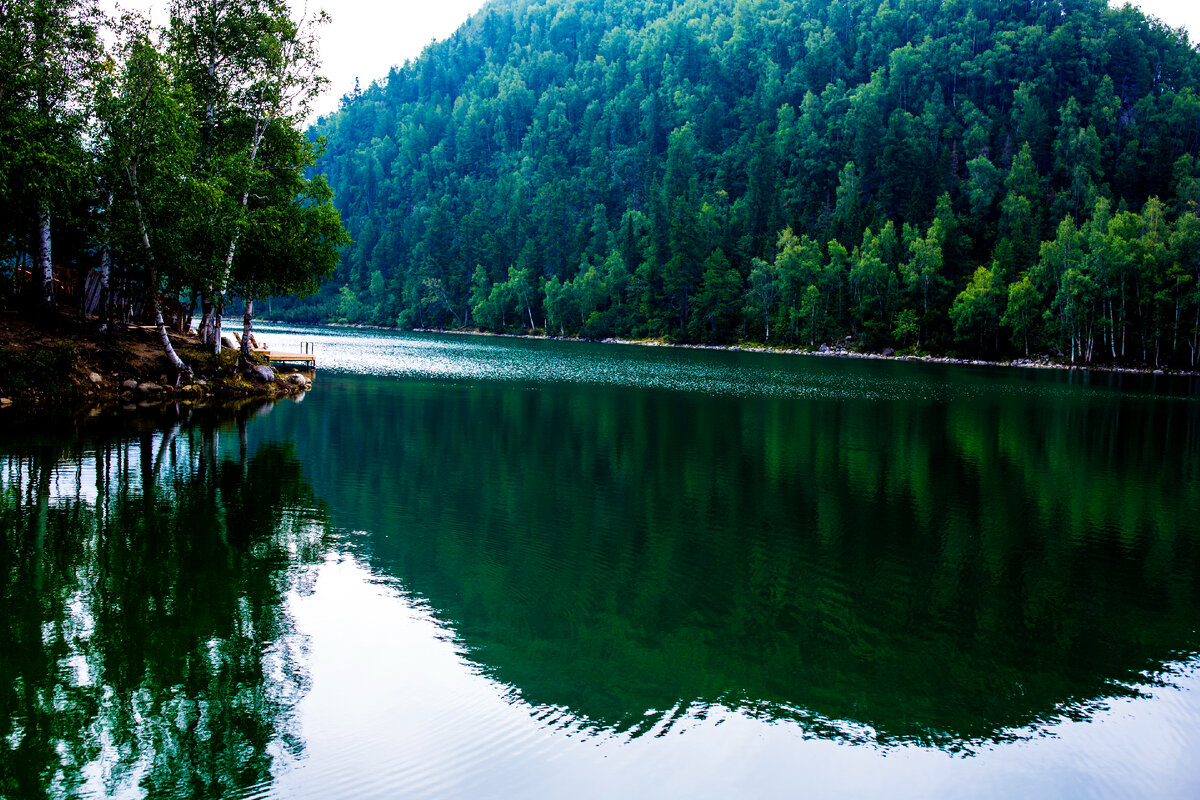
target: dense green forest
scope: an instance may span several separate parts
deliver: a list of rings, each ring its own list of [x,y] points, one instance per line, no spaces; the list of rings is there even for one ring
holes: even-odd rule
[[[985,354],[1043,352],[1075,361],[1192,365],[1198,356],[1200,259],[1200,56],[1185,36],[1129,7],[1110,9],[1103,0],[1000,2],[976,0],[494,0],[452,35],[353,97],[309,131],[329,141],[320,163],[352,238],[336,274],[313,299],[273,303],[275,318],[425,327],[474,327],[596,337],[616,335],[718,343],[740,340],[811,345],[851,336],[855,345]]]

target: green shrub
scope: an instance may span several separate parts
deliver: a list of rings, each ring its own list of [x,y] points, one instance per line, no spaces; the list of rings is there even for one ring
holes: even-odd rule
[[[23,394],[33,391],[49,394],[63,393],[72,386],[71,376],[76,364],[77,350],[74,343],[67,341],[57,341],[46,347],[39,347],[29,351],[23,351],[12,348],[0,348],[0,395],[6,396]]]

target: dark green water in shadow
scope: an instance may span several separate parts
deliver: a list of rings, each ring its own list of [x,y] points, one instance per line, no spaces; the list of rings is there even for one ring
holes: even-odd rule
[[[459,693],[472,681],[530,723],[509,766],[471,767],[514,723],[445,706],[379,722],[365,737],[395,742],[406,724],[441,735],[495,795],[519,795],[538,785],[511,764],[544,764],[591,739],[630,755],[675,735],[704,760],[708,727],[736,715],[760,738],[794,749],[837,741],[884,774],[911,751],[967,755],[974,773],[943,765],[953,794],[980,794],[959,779],[995,778],[1007,753],[1033,753],[1042,769],[1085,773],[1095,761],[1133,757],[1119,734],[1104,735],[1062,762],[1042,756],[1040,740],[1073,719],[1089,725],[1123,697],[1152,697],[1136,709],[1168,708],[1183,730],[1200,726],[1200,702],[1189,689],[1156,690],[1191,678],[1200,644],[1200,412],[1192,384],[1149,379],[488,339],[278,330],[270,338],[319,338],[318,387],[299,404],[284,402],[269,412],[103,423],[89,430],[5,431],[0,450],[0,530],[4,534],[0,680],[5,795],[67,796],[117,784],[151,796],[322,796],[336,786],[310,696],[338,697],[319,677],[324,642],[292,607],[323,602],[346,620],[370,615],[318,580],[334,563],[358,565],[392,606],[417,609],[454,651]],[[426,785],[382,762],[350,784],[353,794],[472,794],[446,776]],[[1190,762],[1176,761],[1088,789],[1093,795],[1196,787]],[[367,666],[393,629],[365,620],[370,635],[336,644]],[[681,765],[666,757],[626,768],[646,787]],[[771,795],[792,784],[765,769],[737,786]],[[362,668],[380,703],[403,688]],[[1169,737],[1187,755],[1198,740],[1173,728]],[[820,783],[831,795],[851,783]]]

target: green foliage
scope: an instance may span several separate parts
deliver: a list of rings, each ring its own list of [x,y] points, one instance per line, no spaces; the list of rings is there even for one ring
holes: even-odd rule
[[[897,316],[893,334],[903,345],[907,345],[909,340],[917,336],[919,332],[919,327],[916,312],[911,309],[904,309]]]
[[[238,0],[218,4],[189,0],[172,3],[170,25],[160,30],[133,13],[107,22],[90,5],[74,0],[19,0],[0,6],[4,37],[0,46],[0,168],[0,208],[7,227],[0,231],[0,260],[10,263],[34,262],[44,287],[43,302],[50,303],[54,264],[86,271],[103,260],[121,274],[123,303],[145,305],[151,317],[157,317],[161,298],[222,297],[232,291],[247,301],[275,294],[312,292],[334,271],[340,247],[349,242],[325,179],[313,173],[320,145],[297,128],[324,79],[316,75],[315,23],[298,23],[282,0]],[[71,250],[50,244],[64,227],[72,231]],[[176,369],[186,370],[162,336]]]
[[[70,390],[72,374],[76,364],[77,350],[73,342],[59,341],[48,346],[35,348],[31,351],[0,347],[0,396],[24,394],[31,386],[43,387],[47,398],[52,398]]]
[[[1008,286],[1007,304],[1001,321],[1012,330],[1013,343],[1023,345],[1025,355],[1029,355],[1029,339],[1036,334],[1042,299],[1037,289],[1025,273],[1019,279]]]
[[[494,329],[549,329],[569,336],[599,330],[713,343],[747,337],[792,343],[862,333],[870,347],[902,343],[906,336],[936,349],[955,341],[950,309],[979,264],[994,264],[997,292],[1028,271],[1047,311],[1057,295],[1038,272],[1042,246],[1065,215],[1082,229],[1104,200],[1110,209],[1142,209],[1152,196],[1163,198],[1162,242],[1198,198],[1200,57],[1178,33],[1146,22],[1141,15],[1090,2],[1054,12],[1039,4],[927,3],[899,10],[881,0],[761,2],[749,10],[728,0],[566,0],[556,5],[497,2],[315,126],[330,144],[316,167],[327,175],[354,242],[314,312],[332,309],[341,286],[349,286],[368,309],[389,308],[388,319],[465,324]],[[1192,292],[1165,277],[1171,264],[1155,256],[1152,292],[1145,266],[1127,268],[1125,317],[1080,333],[1110,345],[1114,326],[1138,343],[1116,359],[1150,355],[1155,339],[1176,362],[1191,359],[1182,334],[1196,307]],[[1053,348],[1065,339],[1061,320],[1038,332],[1030,346]],[[905,310],[915,313],[917,332],[896,325]],[[368,284],[381,272],[386,302]],[[529,270],[527,281],[513,283],[508,269]],[[711,271],[710,257],[719,251],[728,264]],[[847,251],[845,260],[826,245],[833,239]],[[612,257],[624,268],[614,283]]]
[[[992,268],[978,267],[966,288],[958,294],[950,310],[950,317],[953,323],[956,336],[961,340],[966,341],[976,340],[980,350],[986,349],[989,338],[997,333],[1000,314],[999,307],[1001,292],[996,286],[995,277],[996,268],[994,264]]]
[[[54,304],[54,230],[63,228],[63,221],[80,214],[79,204],[88,200],[90,161],[87,152],[88,118],[102,65],[95,7],[84,0],[11,0],[0,4],[0,248],[0,261],[28,256],[33,265],[39,303],[48,309]]]

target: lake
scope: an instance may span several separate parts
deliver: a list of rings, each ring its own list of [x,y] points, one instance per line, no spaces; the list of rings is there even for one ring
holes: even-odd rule
[[[1195,379],[264,325],[257,335],[278,350],[314,343],[319,366],[314,390],[298,402],[130,411],[34,425],[0,414],[0,736],[0,795],[7,797],[301,798],[698,796],[1200,797],[1200,407]]]

